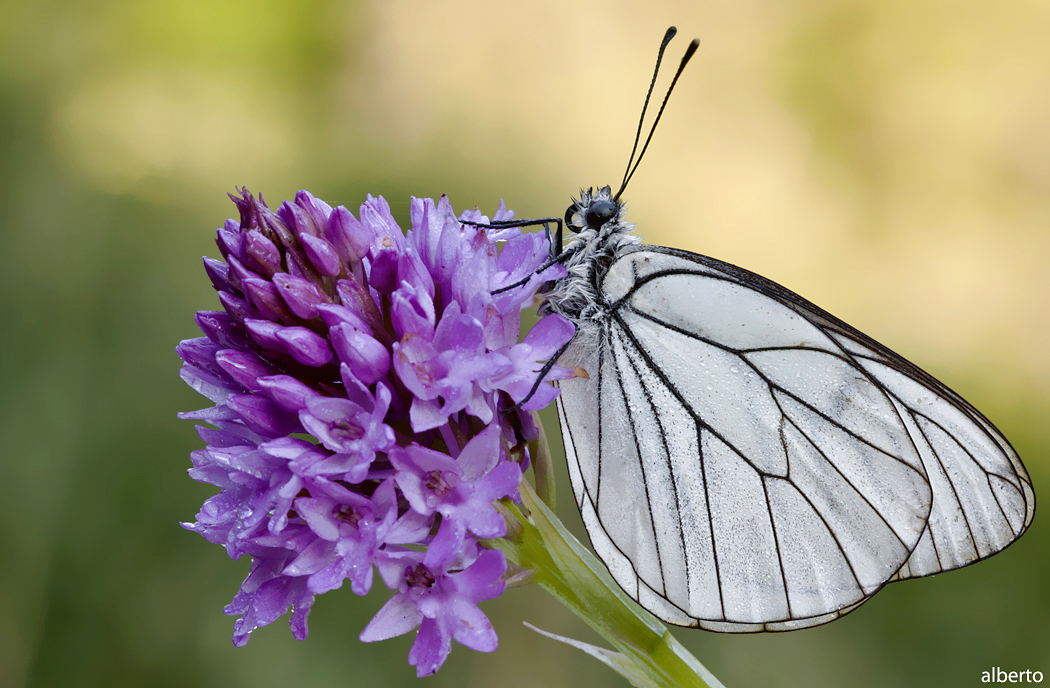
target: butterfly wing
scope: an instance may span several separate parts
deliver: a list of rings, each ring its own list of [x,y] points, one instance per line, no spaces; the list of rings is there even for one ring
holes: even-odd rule
[[[1030,478],[1010,445],[978,411],[920,369],[788,290],[754,274],[704,256],[659,247],[641,246],[623,253],[611,266],[600,287],[608,317],[579,335],[561,361],[587,370],[591,379],[563,380],[559,408],[573,489],[592,543],[618,583],[646,608],[669,623],[732,632],[795,629],[825,623],[855,608],[889,581],[957,568],[1000,551],[1030,524],[1035,503]]]

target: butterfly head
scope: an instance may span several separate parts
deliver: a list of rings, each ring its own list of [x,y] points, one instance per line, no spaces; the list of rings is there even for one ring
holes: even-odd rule
[[[581,192],[580,200],[573,199],[572,203],[567,209],[565,215],[565,225],[571,232],[578,233],[585,229],[597,231],[610,222],[620,221],[625,207],[613,197],[610,186],[605,186],[595,192],[592,188]]]

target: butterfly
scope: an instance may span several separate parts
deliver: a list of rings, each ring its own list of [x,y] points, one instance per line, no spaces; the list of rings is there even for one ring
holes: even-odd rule
[[[556,223],[550,259],[539,271],[562,263],[568,274],[548,286],[542,311],[561,314],[576,326],[576,336],[540,370],[534,391],[555,362],[587,373],[561,382],[557,404],[572,488],[592,545],[618,584],[643,607],[668,623],[723,632],[784,631],[820,625],[850,612],[890,582],[960,568],[997,553],[1017,539],[1032,523],[1035,501],[1031,480],[1015,450],[989,420],[952,390],[894,352],[786,288],[732,264],[682,250],[641,244],[626,221],[620,196],[637,167],[634,157],[642,130],[641,120],[620,191],[607,187],[582,192],[561,218],[507,222],[498,226]],[[640,162],[680,74],[699,44],[695,39],[685,53],[638,158]],[[643,119],[673,26],[663,39],[642,114]],[[573,234],[562,249],[562,226]]]

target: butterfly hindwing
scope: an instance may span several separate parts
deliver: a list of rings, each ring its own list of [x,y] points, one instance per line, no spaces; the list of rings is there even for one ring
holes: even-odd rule
[[[610,267],[599,289],[606,316],[592,328],[583,328],[561,362],[586,369],[590,378],[563,381],[559,409],[574,492],[593,545],[620,585],[646,608],[670,623],[727,631],[784,630],[825,623],[856,607],[890,580],[955,568],[1004,548],[1030,523],[1033,502],[1029,478],[1008,443],[985,419],[951,391],[893,353],[784,288],[731,265],[674,249],[641,246],[624,252]]]

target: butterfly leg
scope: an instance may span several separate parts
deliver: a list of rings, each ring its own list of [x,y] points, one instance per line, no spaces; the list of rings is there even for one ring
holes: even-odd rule
[[[501,410],[505,414],[518,409],[524,404],[528,402],[536,393],[548,372],[551,370],[561,356],[567,349],[575,338],[575,333],[572,338],[560,347],[556,353],[547,361],[539,372],[535,381],[531,389],[524,399],[510,407]]]
[[[549,241],[551,258],[553,258],[556,250],[561,249],[563,222],[562,218],[538,218],[536,219],[526,219],[518,220],[496,221],[489,223],[483,223],[461,220],[461,224],[466,224],[478,227],[503,229],[508,228],[535,226],[542,225]],[[556,223],[556,231],[552,241],[552,239],[549,227],[550,222]]]
[[[575,250],[565,250],[560,254],[552,258],[537,269],[533,274],[539,274],[556,264],[560,263],[575,253]],[[531,279],[531,274],[530,277],[525,278],[515,283],[492,291],[491,294],[498,294],[523,285]]]
[[[483,223],[461,220],[461,223],[483,228],[495,228],[499,229],[542,225],[547,235],[550,248],[550,259],[536,270],[534,274],[538,274],[573,255],[574,251],[566,250],[557,255],[554,254],[556,247],[561,248],[563,225],[563,221],[558,218],[540,218],[506,221],[498,221],[490,223]],[[515,283],[493,291],[492,294],[498,294],[526,284],[531,278],[531,276]],[[555,235],[552,241],[549,225],[552,221],[556,225]]]

